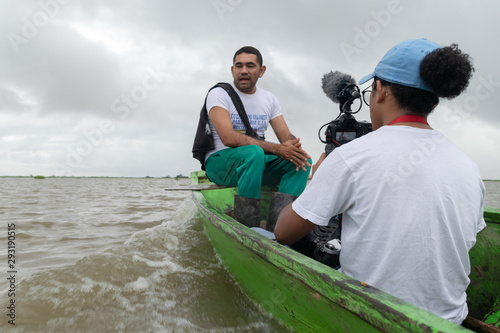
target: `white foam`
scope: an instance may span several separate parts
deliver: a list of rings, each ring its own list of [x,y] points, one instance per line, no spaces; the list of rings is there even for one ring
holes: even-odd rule
[[[129,283],[128,282],[125,286],[126,289],[138,291],[143,291],[149,289],[150,285],[150,284],[147,279],[141,276],[136,281]]]

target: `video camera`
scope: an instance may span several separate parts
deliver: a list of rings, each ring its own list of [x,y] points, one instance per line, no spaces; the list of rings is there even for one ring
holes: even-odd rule
[[[320,141],[326,144],[325,151],[326,155],[341,145],[360,137],[372,131],[372,124],[365,121],[358,122],[353,115],[359,112],[362,106],[360,90],[355,81],[351,76],[336,71],[325,74],[322,80],[322,88],[326,95],[335,103],[339,103],[340,113],[336,119],[322,126],[319,130],[318,134]],[[325,126],[328,126],[325,132],[326,140],[321,139],[321,132]],[[355,101],[360,105],[354,112],[352,106]]]

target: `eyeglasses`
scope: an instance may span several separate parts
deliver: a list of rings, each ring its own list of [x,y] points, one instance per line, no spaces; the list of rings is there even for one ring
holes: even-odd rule
[[[369,105],[370,97],[372,90],[369,90],[373,87],[369,86],[367,88],[362,91],[362,97],[364,102],[368,107]]]

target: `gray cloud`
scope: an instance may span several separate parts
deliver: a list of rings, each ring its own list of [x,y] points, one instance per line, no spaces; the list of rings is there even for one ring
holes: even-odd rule
[[[317,138],[318,127],[338,116],[338,107],[325,96],[321,89],[321,77],[331,70],[338,70],[358,78],[370,72],[388,49],[403,39],[425,37],[445,46],[455,42],[473,57],[476,73],[465,95],[439,106],[430,120],[477,162],[485,178],[500,178],[498,150],[500,115],[496,108],[499,102],[500,74],[496,59],[500,46],[489,38],[500,26],[491,13],[498,12],[500,5],[494,1],[418,1],[402,0],[351,2],[313,1],[201,1],[82,1],[42,0],[0,3],[0,113],[0,174],[9,175],[45,174],[156,176],[186,174],[200,166],[191,156],[191,146],[199,112],[208,88],[219,81],[231,81],[230,68],[234,51],[244,45],[254,45],[262,51],[268,70],[259,84],[277,95],[283,107],[288,125],[315,159],[324,148]],[[369,120],[368,110],[364,108],[357,116],[357,120]]]

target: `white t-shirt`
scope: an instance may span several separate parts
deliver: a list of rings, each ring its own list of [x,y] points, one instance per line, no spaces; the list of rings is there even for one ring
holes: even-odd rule
[[[304,218],[318,225],[326,225],[332,216],[343,213],[342,232],[341,271],[348,275],[456,323],[461,323],[468,313],[465,291],[469,283],[470,264],[468,253],[476,241],[476,234],[486,226],[483,217],[483,209],[485,190],[478,168],[464,153],[437,131],[403,126],[383,126],[377,130],[334,150],[319,167],[310,183],[293,205],[294,211]]]
[[[282,109],[275,95],[263,89],[259,88],[252,94],[247,94],[240,92],[231,82],[231,84],[241,99],[248,117],[251,127],[255,130],[259,136],[263,136],[268,127],[270,121],[274,118],[282,114]],[[245,133],[245,126],[241,120],[237,111],[229,95],[224,89],[217,87],[208,93],[206,105],[208,114],[211,108],[218,106],[223,108],[229,111],[233,125],[234,130]],[[206,153],[205,162],[213,153],[226,148],[230,148],[223,144],[212,123],[209,118],[209,125],[214,139],[215,149]]]

